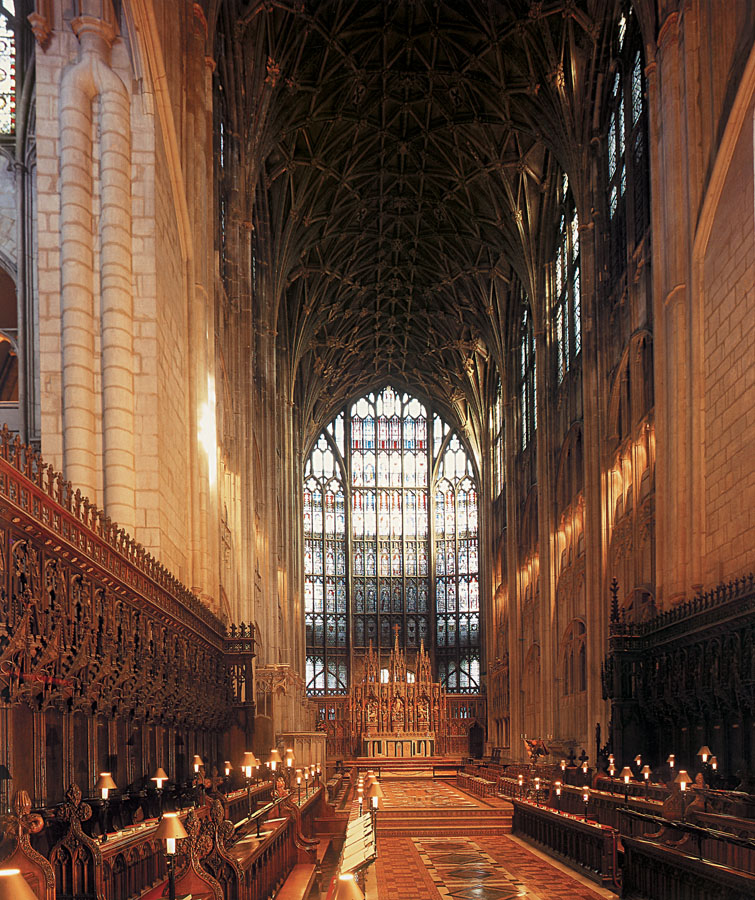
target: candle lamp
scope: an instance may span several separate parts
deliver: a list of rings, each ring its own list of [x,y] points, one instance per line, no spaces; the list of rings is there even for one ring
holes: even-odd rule
[[[99,818],[101,833],[101,843],[107,841],[107,812],[109,804],[109,793],[113,790],[117,790],[117,786],[112,777],[110,772],[101,772],[95,785],[95,790],[100,791],[101,801]]]
[[[587,760],[584,760],[581,767],[582,772],[585,777],[587,777],[589,769]]]
[[[685,809],[685,795],[687,787],[691,781],[690,777],[686,770],[680,770],[673,783],[679,784],[682,801],[682,821],[685,821],[686,810]]]
[[[167,774],[162,767],[158,767],[155,773],[150,780],[155,781],[158,798],[159,814],[162,815],[163,811],[163,785],[168,779]]]
[[[557,806],[557,810],[560,812],[561,797],[562,785],[562,781],[555,781],[555,789]]]
[[[522,799],[523,793],[523,775],[520,773],[518,776],[519,795],[519,799]]]
[[[277,748],[273,748],[268,759],[268,764],[270,771],[274,774],[276,770],[278,765],[282,763],[281,755]]]
[[[700,759],[702,764],[705,765],[708,761],[711,756],[711,751],[707,745],[703,745],[698,751],[697,755]]]
[[[166,813],[161,819],[155,832],[155,837],[165,841],[168,874],[169,900],[175,900],[175,858],[177,841],[188,836],[177,813]]]
[[[301,798],[301,793],[302,771],[300,768],[296,768],[296,773],[297,795],[298,793],[297,801],[300,802]]]
[[[37,896],[21,873],[19,868],[7,868],[5,869],[0,869],[0,900],[37,900]]]
[[[193,757],[193,763],[194,773],[197,774],[199,773],[200,769],[204,764],[202,759],[200,755],[195,754]]]
[[[377,843],[377,831],[376,822],[378,809],[380,800],[384,798],[384,794],[378,781],[376,779],[365,794],[370,801],[370,808],[375,836],[375,840]]]
[[[540,806],[539,805],[540,778],[539,777],[535,777],[534,781],[535,785],[536,797],[536,805]]]
[[[628,788],[632,775],[631,769],[627,766],[625,766],[622,771],[620,776],[624,782],[625,805],[628,805]]]
[[[230,775],[232,768],[230,761],[226,760],[224,763],[224,774],[227,779]]]
[[[309,783],[310,775],[309,770],[306,766],[303,771],[305,783],[305,798],[309,796]]]
[[[613,759],[611,759],[608,769],[609,774],[610,778],[610,791],[613,796],[614,790],[614,779],[616,771],[616,768],[614,764]]]
[[[670,776],[673,780],[674,769],[675,765],[675,756],[672,752],[668,757],[666,761],[670,768]]]
[[[590,791],[589,786],[585,785],[582,790],[582,798],[584,806],[584,818],[586,822],[588,819],[588,811]]]
[[[649,793],[649,780],[651,772],[650,768],[647,764],[642,767],[641,773],[644,779],[645,785],[645,796],[647,800]]]
[[[641,754],[637,754],[635,758],[634,757],[634,762],[637,767],[641,767],[642,761]]]
[[[292,748],[287,748],[285,752],[285,764],[286,768],[293,768],[294,764],[294,752]]]
[[[711,768],[714,772],[717,771],[718,764],[717,761],[717,757],[715,756],[711,756],[710,759],[710,764]]]
[[[242,759],[241,768],[245,777],[247,792],[247,805],[248,809],[247,816],[248,820],[251,820],[252,812],[251,786],[252,770],[259,766],[259,762],[253,752],[246,751]],[[260,832],[259,817],[257,817],[256,824],[256,836],[260,838]]]

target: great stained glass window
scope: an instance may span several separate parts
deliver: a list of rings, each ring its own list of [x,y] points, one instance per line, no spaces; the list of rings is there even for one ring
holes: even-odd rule
[[[411,652],[423,642],[435,657],[438,674],[451,692],[479,690],[479,593],[477,527],[477,490],[471,462],[458,436],[438,415],[431,415],[423,403],[411,396],[388,387],[354,401],[320,436],[306,463],[304,482],[305,591],[307,690],[310,694],[343,693],[348,689],[348,651],[362,652],[371,642],[377,651],[389,652],[397,630],[400,645]],[[327,516],[328,503],[335,508],[333,529],[329,531]],[[431,524],[435,522],[435,566],[432,561]],[[328,571],[328,548],[334,560],[332,576]],[[333,608],[329,607],[329,591],[335,592]]]
[[[0,135],[13,135],[15,131],[16,48],[13,27],[13,19],[15,15],[15,5],[13,0],[3,0],[0,4]]]

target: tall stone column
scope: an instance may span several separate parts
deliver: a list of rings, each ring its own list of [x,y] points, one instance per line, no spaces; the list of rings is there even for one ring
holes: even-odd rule
[[[653,264],[654,312],[657,351],[654,355],[657,441],[657,598],[660,606],[667,606],[683,596],[696,577],[692,551],[695,514],[693,506],[693,472],[694,444],[701,439],[695,432],[692,324],[690,314],[689,280],[690,276],[690,202],[687,166],[689,149],[687,81],[684,68],[682,16],[674,11],[664,22],[659,32],[655,60],[647,68],[652,159],[653,229],[654,260]]]

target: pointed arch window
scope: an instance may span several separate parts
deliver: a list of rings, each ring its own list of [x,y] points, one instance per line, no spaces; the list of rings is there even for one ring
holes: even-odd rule
[[[15,5],[14,0],[1,0],[0,5],[0,137],[15,134],[16,118],[16,41],[14,29],[15,25]]]
[[[575,362],[581,350],[581,287],[579,222],[576,208],[567,177],[564,173],[560,191],[560,213],[558,247],[555,262],[555,273],[553,323],[557,361],[557,376],[559,385]]]
[[[496,394],[492,414],[492,427],[491,431],[492,437],[492,493],[493,499],[497,499],[502,493],[504,485],[504,414],[502,384],[499,377],[497,383]]]
[[[606,169],[610,256],[609,265],[612,282],[620,277],[626,269],[629,249],[635,248],[643,238],[649,226],[649,181],[646,94],[642,40],[638,21],[630,3],[626,3],[617,25],[614,50],[617,62],[616,71],[610,86],[609,110],[606,135]]]
[[[529,309],[526,305],[522,314],[519,349],[519,397],[521,428],[521,447],[524,451],[533,439],[537,426],[536,349],[534,330]]]
[[[479,587],[478,516],[477,492],[471,462],[457,435],[453,433],[445,445],[439,462],[435,493],[435,571],[436,593],[436,657],[440,679],[451,692],[474,692],[479,690],[479,640],[480,618]]]
[[[449,679],[449,690],[479,690],[479,604],[477,526],[477,487],[468,453],[450,426],[413,396],[387,387],[356,400],[323,431],[306,461],[303,490],[307,691],[311,694],[344,693],[348,688],[348,660],[350,650],[362,651],[371,643],[377,652],[391,650],[397,628],[400,646],[411,651],[422,643],[438,652],[437,669]],[[431,521],[442,536],[442,576],[434,577],[441,555],[431,542]],[[434,601],[442,583],[443,608],[442,623]]]
[[[306,668],[307,690],[312,693],[344,693],[347,688],[347,629],[346,532],[345,491],[341,467],[330,434],[325,433],[320,436],[306,464],[303,491],[304,557],[304,601],[307,651]]]

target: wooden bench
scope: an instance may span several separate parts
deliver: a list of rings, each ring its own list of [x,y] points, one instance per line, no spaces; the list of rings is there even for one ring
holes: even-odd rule
[[[308,897],[314,883],[317,867],[313,864],[297,864],[293,868],[286,880],[276,895],[276,900],[304,900]]]

